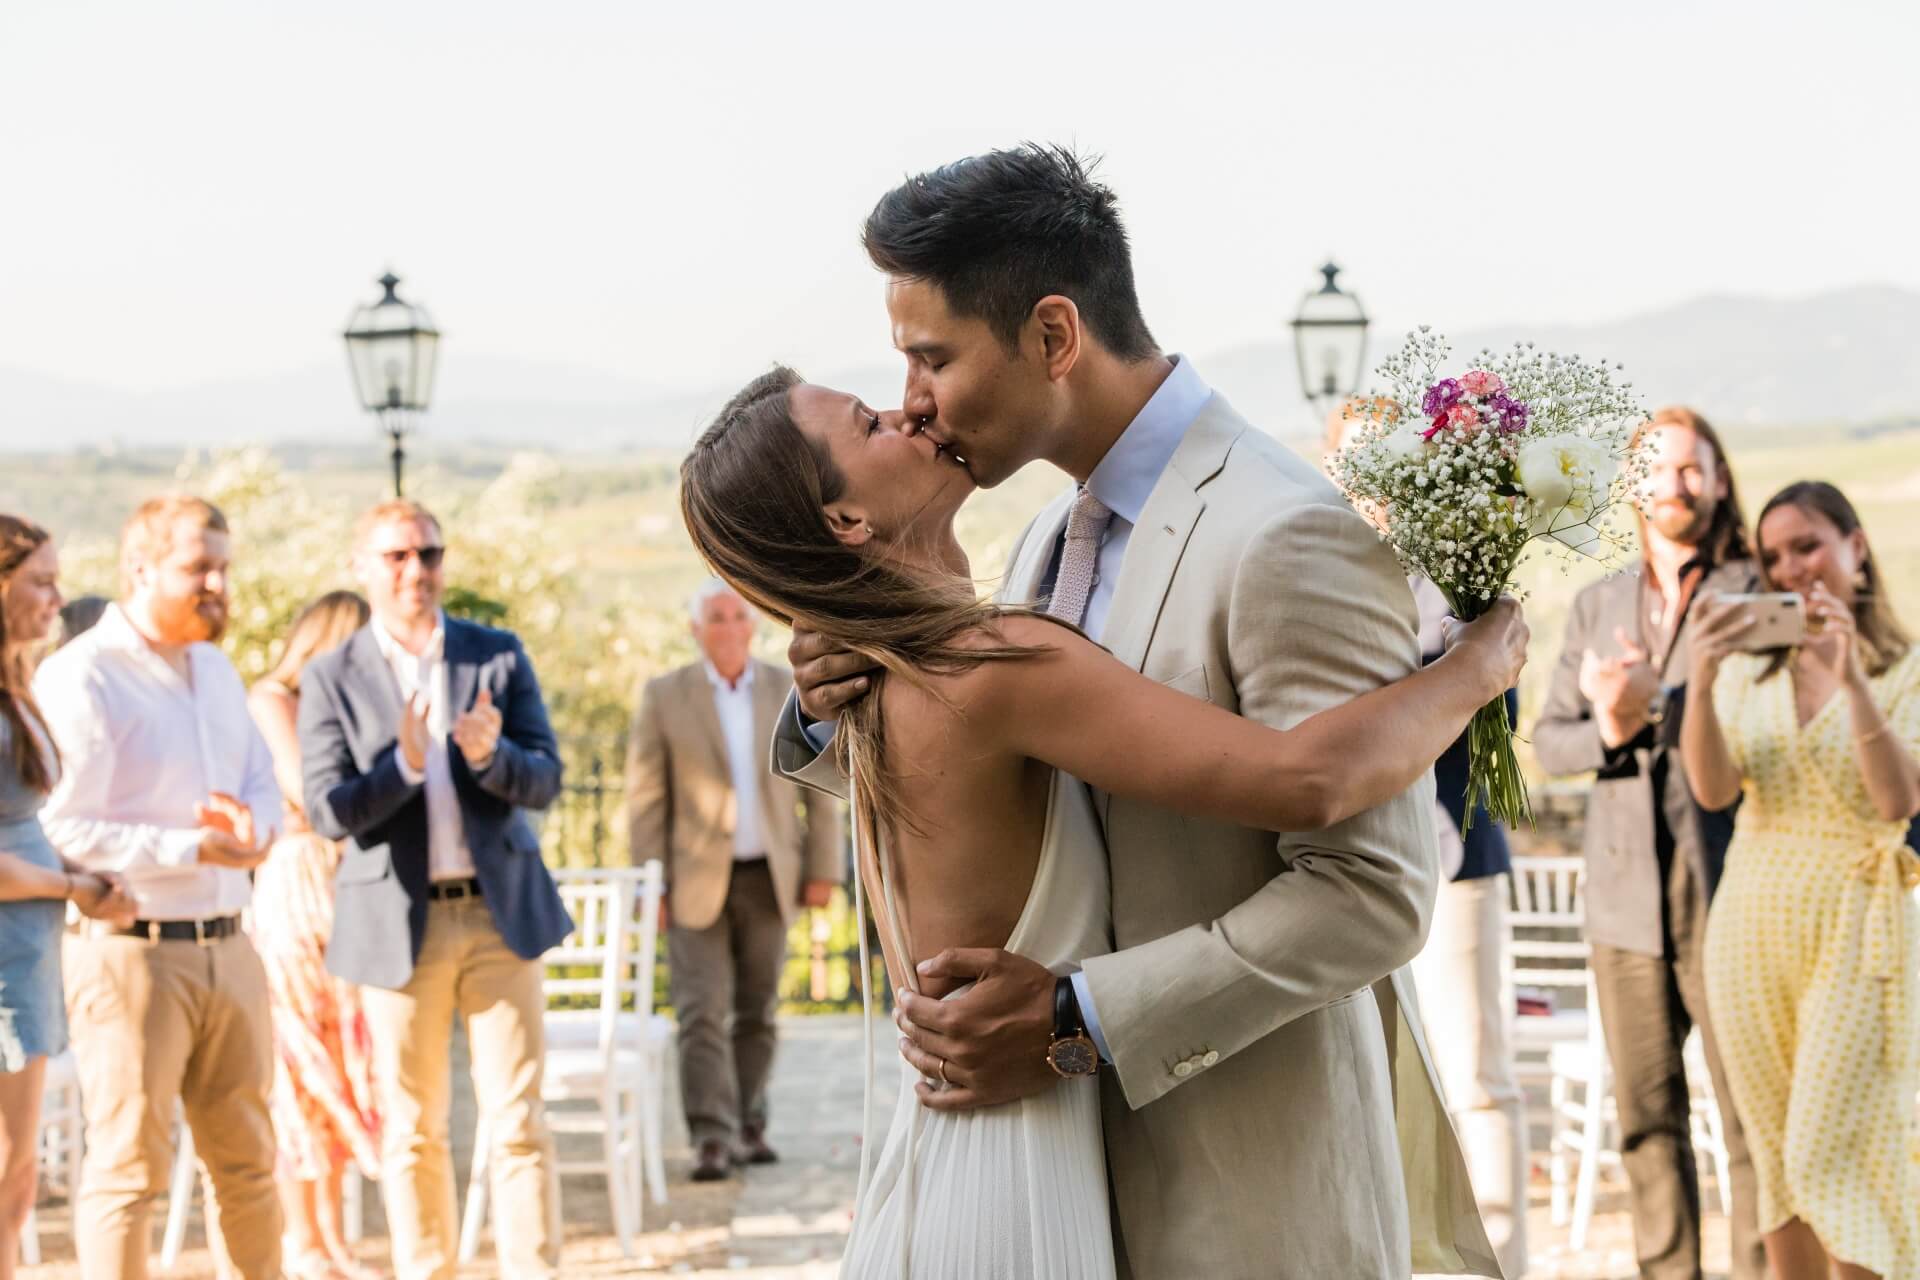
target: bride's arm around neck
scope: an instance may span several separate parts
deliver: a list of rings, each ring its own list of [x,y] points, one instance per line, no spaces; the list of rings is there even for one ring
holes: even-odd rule
[[[1289,730],[1274,729],[1146,678],[1079,634],[1042,618],[1012,614],[999,624],[1006,642],[1038,649],[1031,657],[988,662],[944,682],[947,693],[992,747],[1041,760],[1103,790],[1187,814],[1272,831],[1318,831],[1383,802],[1411,785],[1464,729],[1475,710],[1503,692],[1512,673],[1489,645],[1467,643],[1413,675],[1310,717]]]

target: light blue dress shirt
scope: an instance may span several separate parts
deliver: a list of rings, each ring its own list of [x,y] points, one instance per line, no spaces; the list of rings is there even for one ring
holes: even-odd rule
[[[1214,393],[1188,359],[1175,354],[1171,372],[1088,477],[1087,489],[1114,513],[1099,549],[1094,585],[1083,628],[1097,643],[1102,639],[1130,536],[1151,494],[1193,421]],[[1112,1060],[1084,974],[1077,971],[1070,977],[1088,1032],[1103,1060]],[[1050,589],[1064,549],[1064,537],[1055,550],[1046,585]]]
[[[1087,478],[1087,489],[1113,512],[1099,550],[1095,580],[1088,604],[1083,630],[1097,642],[1102,639],[1130,536],[1153,490],[1172,459],[1186,433],[1213,393],[1188,358],[1175,354],[1169,374]],[[1083,973],[1075,972],[1071,979],[1088,1031],[1103,1059],[1112,1060]],[[801,730],[817,750],[824,751],[831,741],[836,721],[809,722],[800,714]],[[1043,593],[1050,592],[1064,548],[1064,527],[1043,583]]]

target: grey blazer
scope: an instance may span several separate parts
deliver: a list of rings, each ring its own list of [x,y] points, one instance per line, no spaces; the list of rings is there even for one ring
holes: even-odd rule
[[[306,806],[310,822],[319,835],[348,841],[336,878],[335,921],[327,952],[328,971],[352,982],[395,990],[408,983],[424,937],[428,898],[427,810],[424,786],[406,782],[395,757],[402,697],[372,631],[363,628],[337,649],[314,660],[302,674],[299,722]],[[547,807],[558,795],[563,769],[532,665],[516,636],[447,617],[444,644],[451,707],[469,709],[484,685],[503,718],[501,738],[485,772],[474,774],[456,746],[447,751],[466,836],[485,902],[503,938],[516,955],[536,959],[573,929],[523,809]]]
[[[1579,670],[1588,647],[1604,655],[1616,652],[1615,628],[1640,636],[1640,566],[1591,584],[1576,597],[1544,710],[1534,728],[1534,746],[1542,767],[1551,774],[1595,773],[1584,831],[1586,926],[1589,941],[1644,955],[1662,956],[1665,945],[1662,904],[1665,892],[1657,845],[1662,826],[1671,838],[1675,856],[1689,858],[1709,893],[1716,886],[1732,831],[1731,811],[1715,813],[1700,809],[1692,797],[1679,757],[1679,729],[1684,708],[1690,611],[1667,654],[1651,654],[1663,684],[1673,691],[1670,709],[1660,726],[1646,728],[1632,741],[1610,750],[1602,743],[1592,707],[1579,688]],[[1709,593],[1753,591],[1757,579],[1750,561],[1738,560],[1714,568],[1696,590],[1695,600]]]

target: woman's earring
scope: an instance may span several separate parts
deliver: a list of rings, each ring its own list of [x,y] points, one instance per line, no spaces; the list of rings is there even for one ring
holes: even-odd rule
[[[874,536],[874,531],[870,522],[863,522],[863,528],[867,535],[870,537]]]

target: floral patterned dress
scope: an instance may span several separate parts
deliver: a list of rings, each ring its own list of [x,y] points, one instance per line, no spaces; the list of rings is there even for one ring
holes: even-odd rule
[[[1831,1255],[1893,1280],[1920,1279],[1920,1149],[1916,1148],[1916,1092],[1920,1090],[1920,916],[1912,891],[1920,881],[1920,865],[1905,844],[1906,822],[1881,820],[1864,790],[1845,693],[1839,690],[1803,729],[1798,725],[1793,680],[1787,671],[1761,682],[1765,659],[1743,655],[1727,660],[1714,689],[1714,704],[1743,783],[1743,802],[1708,925],[1705,979],[1722,1058],[1757,1171],[1760,1230],[1771,1232],[1797,1217],[1812,1228]],[[1920,752],[1920,651],[1917,647],[1871,683],[1874,699],[1909,752]]]
[[[312,832],[296,802],[287,800],[287,827],[255,874],[250,931],[268,980],[276,1063],[270,1103],[282,1172],[296,1180],[316,1180],[343,1169],[349,1159],[369,1178],[378,1177],[380,1121],[374,1087],[371,1036],[357,987],[327,972],[323,956],[333,923],[333,879],[340,857],[339,845]]]

